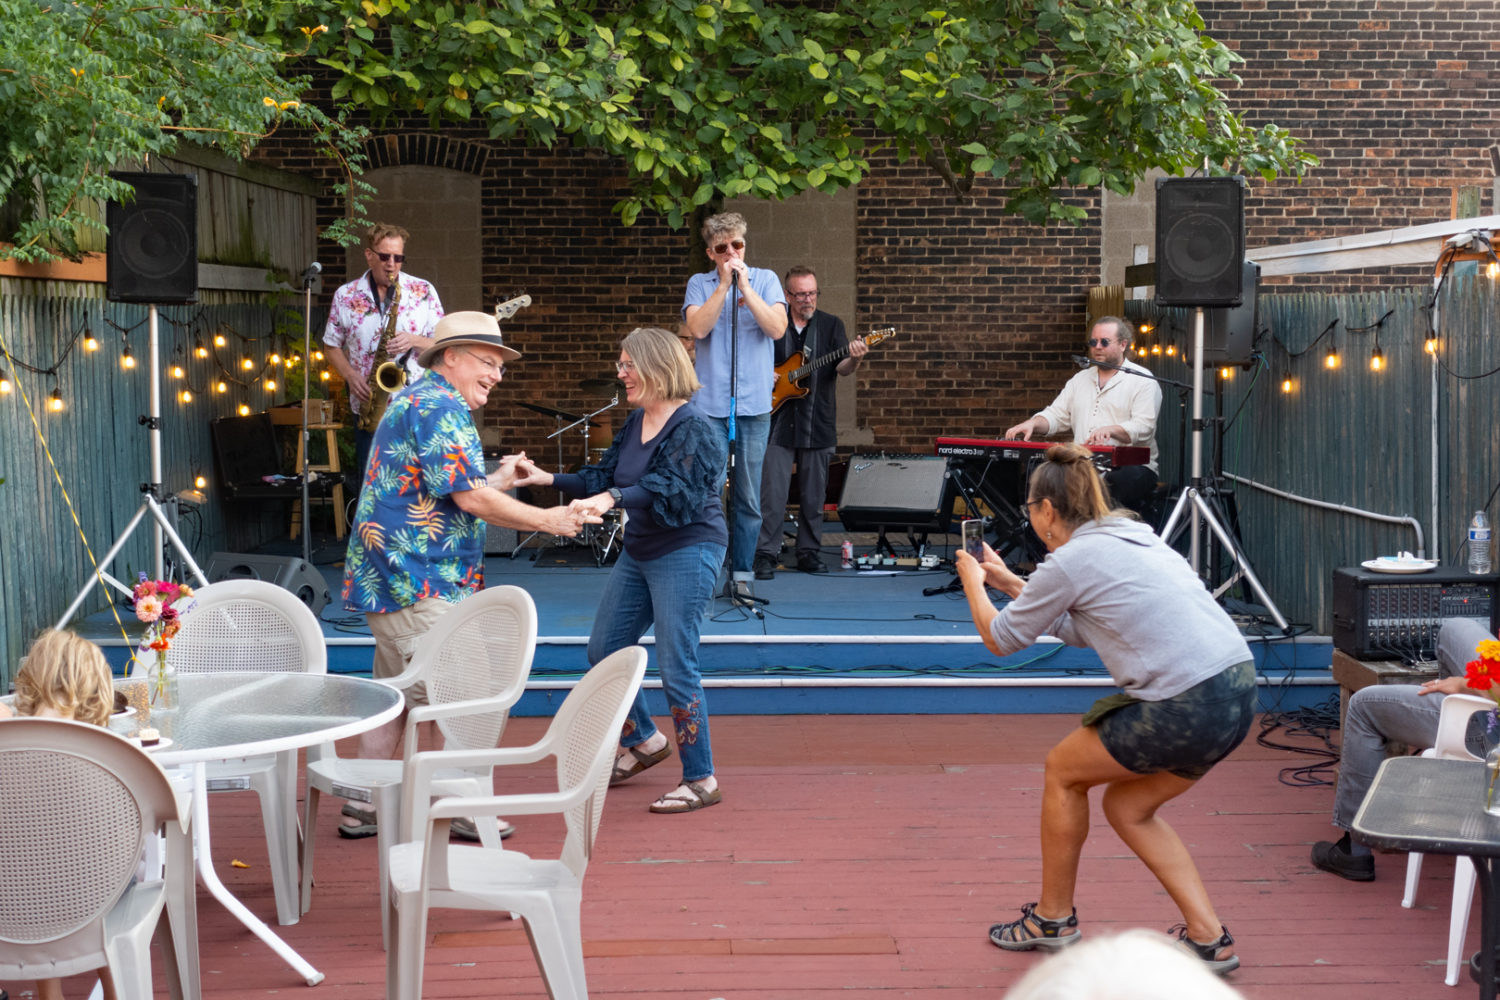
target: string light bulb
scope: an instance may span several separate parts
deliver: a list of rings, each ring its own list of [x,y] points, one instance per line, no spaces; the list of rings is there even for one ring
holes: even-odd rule
[[[1165,347],[1165,352],[1167,356],[1173,356],[1175,353],[1175,346],[1170,344]]]
[[[320,350],[315,350],[313,353],[314,362],[315,361],[320,363],[324,361],[324,353]]]
[[[207,479],[203,474],[199,473],[195,475],[193,483],[195,488],[202,490],[206,488],[207,484]]]
[[[1370,357],[1369,365],[1371,370],[1375,372],[1381,371],[1385,366],[1385,362],[1383,353],[1378,344],[1373,350]]]
[[[273,379],[265,379],[265,390],[270,393],[274,393],[277,389],[277,382]]]
[[[320,380],[326,382],[330,380],[330,372],[326,369],[320,370],[319,376]]]
[[[8,394],[12,391],[13,386],[7,373],[2,369],[0,369],[0,394]]]
[[[216,333],[213,339],[214,345],[221,348],[227,346],[227,341],[222,333]]]
[[[123,352],[120,358],[121,367],[127,370],[133,369],[136,363],[130,348],[127,343],[124,348]]]
[[[86,350],[92,352],[99,350],[100,346],[99,342],[96,337],[92,334],[91,330],[86,330],[84,337],[83,343]]]
[[[1234,376],[1234,367],[1226,365],[1221,367],[1219,370],[1219,376],[1221,380],[1226,381],[1231,380]]]
[[[185,371],[181,365],[174,363],[169,370],[169,373],[172,378],[179,380],[185,378]]]
[[[1143,357],[1147,356],[1147,351],[1146,346],[1142,345],[1137,347],[1136,352],[1139,357]]]
[[[201,359],[205,359],[209,356],[206,348],[201,339],[195,339],[194,353],[197,358]]]
[[[269,363],[272,365],[282,365],[282,358],[278,352],[273,352],[269,357]]]
[[[1438,341],[1436,336],[1429,336],[1425,339],[1424,346],[1424,351],[1430,355],[1436,355],[1438,347]]]
[[[1492,260],[1486,265],[1486,275],[1489,279],[1493,280],[1500,276],[1500,263]]]
[[[1160,344],[1153,344],[1151,348],[1151,354],[1155,355],[1159,355],[1163,352]]]
[[[54,387],[51,392],[48,399],[47,408],[53,412],[62,412],[65,408],[65,404],[58,387]]]
[[[239,403],[237,410],[239,416],[248,416],[251,412],[249,405],[245,403]]]
[[[1154,325],[1148,322],[1149,323],[1143,323],[1140,327],[1140,333],[1144,334],[1151,332],[1155,328]]]
[[[1281,390],[1284,394],[1288,394],[1293,391],[1294,385],[1292,378],[1289,375],[1283,378],[1281,385]]]
[[[215,383],[215,392],[221,394],[227,392],[228,387],[226,382],[221,380]]]
[[[1336,348],[1330,347],[1325,356],[1324,363],[1325,369],[1334,370],[1340,367],[1341,361]]]
[[[181,403],[185,405],[192,402],[193,398],[193,393],[188,389],[183,389],[179,397]]]

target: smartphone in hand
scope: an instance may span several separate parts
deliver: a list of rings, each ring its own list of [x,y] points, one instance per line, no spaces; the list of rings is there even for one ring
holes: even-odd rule
[[[975,518],[963,520],[961,524],[962,540],[964,549],[974,558],[979,561],[983,561],[983,548],[984,520]]]

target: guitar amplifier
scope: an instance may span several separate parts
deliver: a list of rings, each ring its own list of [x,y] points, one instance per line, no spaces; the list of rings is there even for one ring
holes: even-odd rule
[[[948,485],[948,458],[919,455],[902,456],[857,455],[850,459],[838,508],[840,521],[846,531],[860,531],[896,527],[911,531],[946,532],[951,530],[951,498]]]
[[[1479,621],[1493,634],[1500,623],[1500,574],[1472,575],[1459,568],[1438,568],[1418,574],[1396,575],[1349,567],[1335,569],[1332,579],[1332,639],[1335,647],[1358,660],[1433,659],[1439,625],[1444,618],[1467,618]]]

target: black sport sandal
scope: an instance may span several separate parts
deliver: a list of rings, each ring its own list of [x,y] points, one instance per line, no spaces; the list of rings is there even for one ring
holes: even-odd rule
[[[1041,917],[1035,913],[1036,901],[1021,906],[1022,916],[1019,920],[992,925],[989,931],[990,941],[999,948],[1010,951],[1027,951],[1036,949],[1057,950],[1070,946],[1081,939],[1075,908],[1067,918],[1054,920]]]

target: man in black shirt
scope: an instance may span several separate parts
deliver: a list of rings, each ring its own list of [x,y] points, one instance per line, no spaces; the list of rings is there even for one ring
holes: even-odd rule
[[[762,473],[761,494],[762,523],[754,563],[755,579],[772,580],[777,565],[793,463],[798,467],[800,520],[796,546],[796,568],[804,572],[821,573],[828,571],[820,557],[822,517],[827,485],[828,468],[836,443],[836,376],[852,374],[869,348],[861,337],[849,343],[841,319],[818,310],[818,287],[816,275],[810,268],[798,266],[785,273],[784,286],[791,307],[787,334],[773,343],[778,368],[796,353],[802,356],[797,368],[833,354],[848,354],[836,363],[817,366],[789,389],[806,391],[805,395],[786,399],[774,411]],[[777,391],[784,389],[785,374],[778,377]]]

